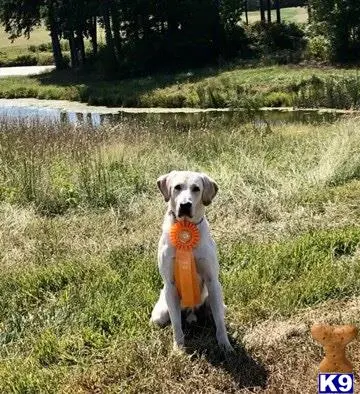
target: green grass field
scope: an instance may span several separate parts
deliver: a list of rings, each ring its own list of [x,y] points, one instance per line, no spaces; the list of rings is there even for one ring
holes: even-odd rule
[[[40,44],[50,43],[49,33],[42,27],[38,27],[32,31],[29,38],[22,36],[13,41],[9,40],[7,33],[2,28],[0,34],[0,66],[34,65],[37,64],[53,64],[52,54],[51,52],[39,53],[35,54],[29,50],[29,46],[37,46]]]
[[[360,225],[360,127],[357,119],[347,119],[331,125],[286,125],[269,128],[254,124],[210,122],[188,129],[159,122],[126,122],[94,131],[85,127],[12,124],[3,120],[0,124],[0,262],[0,393],[140,393],[293,392],[312,393],[316,391],[316,369],[322,357],[321,349],[310,339],[309,326],[319,320],[340,323],[359,323]],[[221,265],[221,278],[228,307],[226,321],[236,353],[227,360],[219,353],[212,326],[200,324],[188,330],[190,354],[171,354],[172,336],[170,327],[158,329],[148,325],[149,316],[161,286],[156,264],[156,247],[165,206],[155,182],[158,176],[174,168],[206,171],[219,183],[220,191],[207,213],[218,246]],[[359,345],[356,341],[350,348],[349,355],[358,371],[360,366]]]
[[[306,7],[290,7],[281,9],[281,17],[282,21],[286,22],[301,23],[308,23],[308,13]],[[259,21],[260,21],[260,11],[252,11],[248,13],[249,23],[253,23]],[[276,10],[272,10],[271,14],[272,20],[276,21]],[[242,14],[242,20],[245,20],[245,16]],[[266,16],[267,18],[267,13]]]
[[[29,45],[37,45],[50,42],[50,38],[49,33],[44,27],[39,27],[34,29],[31,33],[29,39],[24,36],[17,38],[12,42],[9,39],[7,34],[2,27],[0,37],[0,49],[11,48],[27,49]]]

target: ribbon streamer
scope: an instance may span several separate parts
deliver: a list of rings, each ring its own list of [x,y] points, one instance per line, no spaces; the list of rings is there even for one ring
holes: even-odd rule
[[[200,288],[196,268],[195,257],[194,259],[193,248],[196,247],[200,239],[199,231],[196,225],[185,220],[173,224],[170,230],[170,240],[172,244],[176,249],[175,259],[174,274],[175,283],[181,302],[182,307],[194,307],[200,303]]]

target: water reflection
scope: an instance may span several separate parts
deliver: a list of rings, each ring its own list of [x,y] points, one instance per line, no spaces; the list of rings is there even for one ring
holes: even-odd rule
[[[87,124],[97,127],[101,125],[116,123],[132,120],[138,120],[142,122],[156,122],[162,124],[169,124],[181,128],[187,128],[211,122],[220,122],[220,124],[232,124],[248,122],[250,121],[256,124],[265,124],[277,125],[283,123],[312,123],[316,124],[324,122],[333,122],[345,114],[330,112],[321,112],[301,110],[289,111],[276,110],[268,111],[255,111],[250,112],[235,110],[224,112],[173,113],[127,113],[123,112],[115,113],[77,112],[45,107],[23,106],[5,106],[0,108],[0,118],[4,117],[22,121],[36,121],[67,122],[73,124]]]

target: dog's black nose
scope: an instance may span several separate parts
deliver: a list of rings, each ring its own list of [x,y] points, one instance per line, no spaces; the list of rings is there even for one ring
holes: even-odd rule
[[[179,217],[186,216],[191,216],[191,212],[192,204],[191,202],[186,202],[188,203],[184,203],[180,204],[179,211]]]

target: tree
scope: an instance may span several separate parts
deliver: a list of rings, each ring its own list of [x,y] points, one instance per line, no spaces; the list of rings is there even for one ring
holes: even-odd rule
[[[29,37],[34,27],[39,26],[45,15],[50,34],[55,64],[57,69],[61,69],[65,66],[61,50],[59,37],[58,24],[54,5],[55,1],[38,1],[24,0],[20,1],[12,0],[0,0],[0,22],[5,26],[5,31],[9,34],[9,38],[13,40],[22,35]]]
[[[53,1],[49,0],[43,7],[43,11],[46,10],[45,14],[49,30],[50,30],[50,34],[52,45],[54,59],[55,65],[58,70],[66,67],[63,57],[60,42],[60,35],[58,18],[56,13],[56,9]]]
[[[244,6],[245,18],[245,22],[247,26],[249,24],[248,17],[248,0],[244,0]]]
[[[64,64],[61,48],[61,40],[68,40],[71,54],[71,66],[76,69],[88,61],[84,43],[85,38],[91,40],[94,59],[105,73],[122,71],[123,75],[127,72],[137,73],[150,71],[156,68],[201,65],[222,57],[237,55],[246,40],[243,29],[238,25],[244,6],[247,10],[247,0],[221,0],[183,0],[179,1],[159,0],[75,0],[0,0],[0,19],[4,24],[8,33],[14,38],[22,34],[29,35],[33,28],[44,21],[50,33],[56,68],[61,68]],[[97,30],[98,22],[104,28],[106,40],[105,47],[98,49]],[[264,0],[262,0],[262,12],[265,20]]]
[[[265,18],[265,11],[264,0],[259,0],[260,12],[261,22],[264,23],[265,23],[266,19]]]
[[[114,44],[116,52],[117,58],[119,61],[121,54],[121,43],[120,26],[121,24],[119,16],[119,10],[115,2],[116,1],[112,1],[110,7],[111,5],[110,13],[111,11],[112,27],[114,40]]]
[[[91,42],[93,50],[93,55],[97,55],[98,51],[97,29],[97,15],[91,17],[89,31],[89,35],[91,39]]]
[[[221,23],[221,10],[220,12],[221,7],[220,0],[214,0],[214,43],[215,55],[218,57],[220,55],[221,49],[221,32],[222,28]]]
[[[76,68],[81,67],[86,61],[86,54],[84,42],[84,38],[91,38],[94,53],[97,53],[97,27],[96,22],[99,11],[98,1],[92,0],[56,0],[58,1],[49,0],[46,8],[45,6],[45,18],[47,18],[52,6],[55,11],[57,18],[58,33],[63,39],[67,39],[69,43],[71,58],[71,67]]]
[[[15,0],[0,0],[0,20],[5,28],[5,32],[9,34],[9,38],[13,40],[22,35],[29,37],[30,34],[34,27],[40,25],[41,21],[40,12],[41,3],[38,1],[23,0],[19,1]]]
[[[357,0],[311,0],[311,7],[312,25],[313,29],[321,29],[321,33],[324,34],[331,44],[332,56],[334,61],[346,62],[358,60],[360,57],[360,2]]]
[[[280,0],[274,0],[274,3],[276,10],[277,23],[281,23],[281,15]]]
[[[271,23],[271,11],[272,7],[271,0],[267,0],[267,9],[268,23]]]
[[[113,34],[111,26],[110,12],[111,6],[111,0],[103,0],[101,3],[101,12],[103,20],[105,31],[106,46],[108,57],[108,61],[111,62],[112,66],[116,66],[117,64],[117,58],[115,50],[115,46]]]

